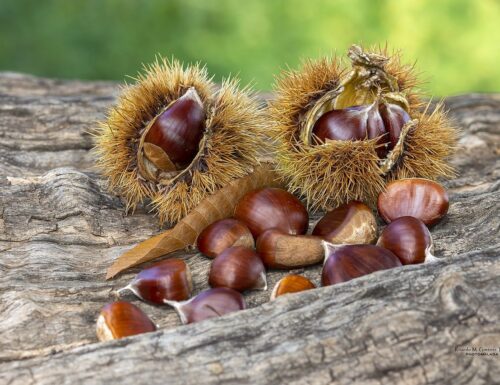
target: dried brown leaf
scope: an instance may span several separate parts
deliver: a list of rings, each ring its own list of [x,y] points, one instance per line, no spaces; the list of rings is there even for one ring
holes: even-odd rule
[[[242,178],[234,180],[214,194],[206,198],[189,214],[174,227],[165,232],[148,239],[140,243],[120,256],[107,271],[106,279],[110,279],[125,269],[187,247],[194,244],[200,232],[210,224],[218,220],[232,216],[237,203],[247,192],[264,187],[276,187],[280,186],[277,176],[270,165],[261,165],[251,174]]]

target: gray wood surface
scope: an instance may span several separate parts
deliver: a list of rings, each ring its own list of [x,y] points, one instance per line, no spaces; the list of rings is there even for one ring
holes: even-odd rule
[[[115,83],[50,80],[10,73],[0,73],[0,384],[130,384],[145,383],[160,384],[267,383],[326,384],[330,383],[489,384],[500,381],[500,356],[472,356],[456,350],[456,346],[500,347],[500,267],[499,252],[500,94],[471,94],[446,99],[450,114],[463,130],[460,150],[454,160],[461,175],[448,183],[451,203],[448,216],[432,230],[439,262],[378,273],[343,284],[285,297],[268,304],[270,290],[245,294],[250,309],[233,315],[184,327],[170,308],[151,306],[127,297],[146,311],[161,328],[158,332],[107,343],[97,343],[94,324],[101,306],[114,299],[113,291],[127,284],[138,268],[109,281],[104,280],[106,267],[123,251],[161,230],[146,206],[127,216],[120,199],[107,193],[105,182],[93,167],[92,140],[86,132],[113,102],[119,89]],[[210,261],[200,255],[178,252],[192,268],[196,293],[207,287],[206,276]],[[320,266],[295,271],[303,273],[319,284]],[[271,270],[268,274],[270,288],[285,273]]]

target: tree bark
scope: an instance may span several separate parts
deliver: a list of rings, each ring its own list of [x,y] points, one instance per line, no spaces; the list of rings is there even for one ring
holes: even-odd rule
[[[93,167],[92,141],[88,131],[114,101],[119,87],[113,83],[51,80],[0,72],[0,384],[121,384],[150,383],[327,384],[331,383],[490,384],[498,380],[500,373],[500,270],[499,249],[500,94],[471,94],[445,99],[451,115],[462,129],[461,148],[453,161],[459,171],[459,177],[446,183],[451,201],[448,216],[432,230],[438,262],[383,271],[339,285],[282,297],[268,303],[270,292],[257,291],[244,295],[250,310],[183,327],[171,308],[151,306],[126,297],[145,310],[162,329],[157,332],[106,343],[97,342],[94,323],[101,307],[114,299],[113,291],[125,285],[139,269],[131,270],[112,281],[104,281],[106,267],[123,251],[160,231],[156,219],[145,206],[126,216],[122,200],[106,192],[106,183]],[[193,271],[195,293],[207,288],[208,259],[194,253],[179,252]],[[295,270],[319,284],[321,266]],[[464,348],[496,348],[497,355],[473,355]],[[268,274],[270,289],[286,273],[272,270]]]

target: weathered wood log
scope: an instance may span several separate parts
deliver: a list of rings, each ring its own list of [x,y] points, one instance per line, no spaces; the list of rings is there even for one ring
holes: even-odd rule
[[[499,356],[467,356],[462,347],[500,347],[500,270],[499,247],[500,95],[465,95],[446,99],[450,113],[463,130],[462,147],[454,160],[461,175],[446,184],[450,192],[451,208],[445,220],[432,229],[439,262],[381,272],[337,286],[283,297],[268,304],[269,292],[252,292],[245,296],[251,310],[189,326],[181,326],[173,310],[145,305],[130,297],[163,328],[158,332],[109,343],[97,343],[94,323],[101,307],[113,299],[113,291],[126,283],[138,269],[129,272],[112,281],[104,281],[105,270],[122,251],[160,231],[156,219],[143,206],[127,217],[120,199],[106,192],[105,182],[94,169],[91,138],[86,132],[113,102],[119,88],[113,83],[47,80],[23,75],[0,73],[0,384],[69,383],[245,383],[381,383],[442,384],[493,383],[500,373]],[[207,289],[206,276],[210,260],[193,253],[178,253],[193,269],[195,292]],[[298,270],[319,284],[319,266]],[[271,288],[285,273],[274,270],[268,274]]]

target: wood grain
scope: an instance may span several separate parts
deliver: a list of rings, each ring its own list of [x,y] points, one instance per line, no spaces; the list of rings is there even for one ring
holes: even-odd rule
[[[209,384],[219,383],[320,384],[336,383],[491,384],[499,378],[499,357],[469,356],[455,350],[456,346],[500,346],[500,264],[499,253],[500,95],[471,94],[445,99],[451,115],[462,129],[461,149],[454,160],[461,176],[446,184],[450,192],[450,210],[446,219],[431,230],[440,262],[382,272],[337,286],[281,297],[267,304],[272,286],[286,273],[277,271],[268,272],[270,291],[246,293],[249,310],[218,319],[182,327],[172,309],[149,306],[127,297],[146,311],[161,328],[158,332],[109,343],[97,343],[94,324],[100,308],[114,298],[113,292],[131,279],[137,268],[113,281],[105,281],[105,270],[117,256],[137,243],[161,231],[146,206],[127,216],[120,198],[107,194],[105,182],[94,169],[91,138],[86,132],[114,101],[119,87],[112,83],[51,80],[10,73],[0,73],[0,383],[11,384],[186,383]],[[177,253],[193,270],[195,293],[207,288],[206,277],[210,260],[193,253]],[[319,265],[297,270],[319,285]]]

